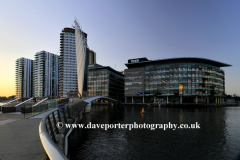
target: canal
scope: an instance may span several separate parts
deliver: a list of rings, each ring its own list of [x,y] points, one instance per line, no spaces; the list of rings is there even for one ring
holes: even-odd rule
[[[210,160],[217,159],[225,160],[234,159],[240,159],[240,107],[213,108],[203,109],[204,108],[192,109],[164,108],[158,107],[145,107],[145,114],[141,114],[141,107],[124,107],[120,106],[116,107],[108,106],[92,106],[90,113],[84,115],[83,121],[80,122],[87,126],[91,121],[91,124],[135,124],[163,124],[176,124],[180,127],[180,124],[194,124],[198,123],[200,128],[194,129],[186,128],[178,128],[174,130],[169,128],[165,130],[160,128],[154,130],[148,129],[130,129],[126,128],[110,129],[106,130],[102,129],[74,129],[69,138],[69,152],[70,160],[79,159],[117,159],[121,160],[126,159],[176,159],[180,160],[191,159],[205,159],[203,160],[212,159]]]

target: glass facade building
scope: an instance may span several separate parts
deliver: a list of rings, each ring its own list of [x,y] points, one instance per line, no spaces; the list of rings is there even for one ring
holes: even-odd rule
[[[113,98],[117,100],[124,100],[124,75],[108,66],[106,66],[104,67],[97,64],[93,64],[95,65],[89,65],[88,76],[88,96],[107,96]]]
[[[161,102],[172,103],[222,103],[225,92],[225,76],[224,71],[219,67],[226,67],[231,65],[207,59],[199,58],[178,58],[158,60],[149,60],[146,58],[140,58],[138,59],[130,59],[126,65],[129,68],[125,70],[125,102],[130,103],[136,102],[141,103],[151,103],[155,101]]]
[[[89,65],[92,64],[96,64],[96,54],[93,50],[89,50]]]

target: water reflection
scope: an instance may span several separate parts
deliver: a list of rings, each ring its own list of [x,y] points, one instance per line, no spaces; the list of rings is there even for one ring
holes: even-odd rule
[[[71,159],[239,159],[240,151],[240,132],[238,123],[240,119],[240,109],[236,107],[226,108],[208,108],[186,109],[173,108],[151,107],[144,107],[145,114],[140,114],[142,107],[122,107],[100,106],[92,106],[92,109],[90,113],[85,115],[82,123],[88,124],[90,121],[94,124],[132,124],[135,122],[138,124],[168,124],[169,122],[172,124],[195,124],[197,121],[200,125],[201,129],[178,129],[174,130],[170,129],[165,130],[157,129],[153,131],[149,129],[133,129],[130,131],[127,129],[110,129],[106,131],[102,129],[75,129],[70,137],[69,152]]]

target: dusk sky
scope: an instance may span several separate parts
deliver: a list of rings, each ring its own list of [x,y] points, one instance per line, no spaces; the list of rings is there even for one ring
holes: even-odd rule
[[[33,59],[36,52],[44,50],[54,54],[59,54],[61,30],[65,27],[71,27],[76,17],[84,32],[88,33],[88,45],[90,49],[95,51],[97,56],[97,63],[104,66],[109,66],[119,71],[128,68],[124,65],[128,59],[146,57],[150,60],[180,57],[200,57],[214,60],[226,63],[233,66],[221,68],[225,71],[225,89],[227,94],[236,94],[240,96],[240,31],[240,0],[234,0],[225,1],[219,0],[107,0],[43,0],[39,1],[21,0],[1,0],[0,5],[0,88],[0,96],[6,96],[15,95],[15,60],[21,57]]]

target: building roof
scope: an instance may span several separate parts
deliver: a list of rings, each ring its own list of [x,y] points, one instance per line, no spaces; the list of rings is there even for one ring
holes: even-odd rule
[[[75,33],[75,29],[74,28],[70,28],[66,27],[67,28],[62,29],[62,32],[68,32]],[[87,38],[87,33],[86,33],[82,31],[84,35],[85,38]]]
[[[63,29],[62,28],[62,32],[70,32],[75,33],[75,29],[71,28],[67,28],[67,27]]]
[[[100,67],[87,68],[90,70],[94,70],[103,69],[107,69],[112,71],[117,74],[124,76],[121,72],[115,70],[109,66],[98,66]]]
[[[124,76],[124,70],[120,70],[122,71],[118,71],[121,72]]]
[[[218,67],[224,67],[233,66],[228,64],[216,61],[209,59],[204,58],[190,57],[181,57],[179,58],[173,58],[165,59],[151,60],[141,61],[137,62],[137,59],[130,59],[131,61],[128,60],[128,63],[124,64],[129,68],[136,67],[142,67],[146,65],[153,64],[161,64],[178,63],[203,63],[212,65]],[[132,63],[129,63],[130,62]]]

